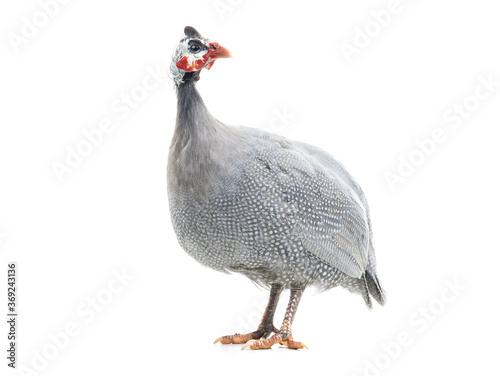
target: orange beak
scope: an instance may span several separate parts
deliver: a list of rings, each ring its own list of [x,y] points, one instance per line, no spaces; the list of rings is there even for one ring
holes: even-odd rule
[[[226,48],[221,46],[218,43],[212,42],[209,45],[209,51],[203,56],[210,62],[206,65],[206,69],[210,70],[216,59],[221,58],[228,58],[233,56],[230,53]]]

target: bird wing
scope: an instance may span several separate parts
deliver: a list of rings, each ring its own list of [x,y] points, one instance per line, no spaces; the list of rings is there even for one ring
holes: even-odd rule
[[[293,231],[300,238],[305,249],[324,262],[352,277],[359,278],[367,269],[370,228],[366,201],[361,190],[339,162],[322,150],[300,142],[292,142],[280,137],[266,134],[261,141],[267,141],[266,147],[262,148],[263,142],[259,142],[260,150],[256,156],[258,163],[264,164],[269,184],[277,186],[281,193],[281,200],[294,207],[295,226]]]
[[[304,214],[305,222],[303,228],[303,243],[308,251],[317,256],[325,262],[352,277],[360,278],[367,268],[370,236],[370,227],[368,209],[365,197],[359,186],[347,172],[344,167],[332,157],[320,149],[303,143],[294,143],[297,150],[298,158],[308,164],[314,173],[309,173],[306,180],[313,181],[311,195],[306,199],[316,211],[312,215],[308,210]]]

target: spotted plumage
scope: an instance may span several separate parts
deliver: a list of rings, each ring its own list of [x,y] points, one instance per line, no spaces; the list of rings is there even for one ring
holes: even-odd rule
[[[291,321],[302,292],[306,287],[315,285],[323,291],[340,285],[362,296],[366,304],[371,308],[371,297],[383,305],[385,297],[377,277],[368,205],[361,189],[340,163],[321,149],[253,128],[224,125],[210,114],[195,87],[200,70],[180,72],[181,76],[176,82],[178,101],[177,121],[170,149],[168,167],[168,191],[172,222],[179,242],[185,251],[202,264],[218,271],[241,273],[260,285],[269,287],[276,286],[301,292],[294,295],[293,312],[276,341],[281,343],[291,337]],[[189,31],[180,43],[185,46],[191,37]],[[174,55],[173,66],[186,56]]]

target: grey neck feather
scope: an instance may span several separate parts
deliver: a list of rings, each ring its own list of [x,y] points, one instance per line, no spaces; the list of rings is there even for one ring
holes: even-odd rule
[[[229,160],[230,152],[236,145],[237,136],[232,129],[216,119],[210,114],[195,86],[195,81],[187,81],[180,84],[177,88],[177,116],[175,129],[170,148],[168,167],[168,188],[171,193],[180,194],[189,191],[203,196],[213,187],[213,183],[225,173],[231,164]]]
[[[177,147],[184,147],[187,142],[191,139],[195,139],[203,134],[206,126],[212,127],[215,120],[209,112],[204,103],[204,102],[195,86],[195,81],[186,81],[177,86],[177,114],[175,131],[171,146],[174,146],[174,142]]]

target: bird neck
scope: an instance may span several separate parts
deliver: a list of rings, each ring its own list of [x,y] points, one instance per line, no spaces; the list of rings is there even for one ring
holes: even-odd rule
[[[227,168],[226,154],[234,147],[234,133],[230,128],[216,119],[210,114],[197,90],[193,81],[187,81],[180,84],[177,88],[178,103],[176,125],[170,148],[168,169],[169,191],[174,191],[180,187],[192,189],[201,195],[210,188],[210,183],[217,179],[217,177],[223,175]]]
[[[177,107],[176,132],[177,136],[181,136],[182,139],[186,138],[195,137],[202,132],[208,127],[212,126],[215,121],[207,109],[201,96],[196,88],[194,81],[190,80],[182,83],[177,88]]]

